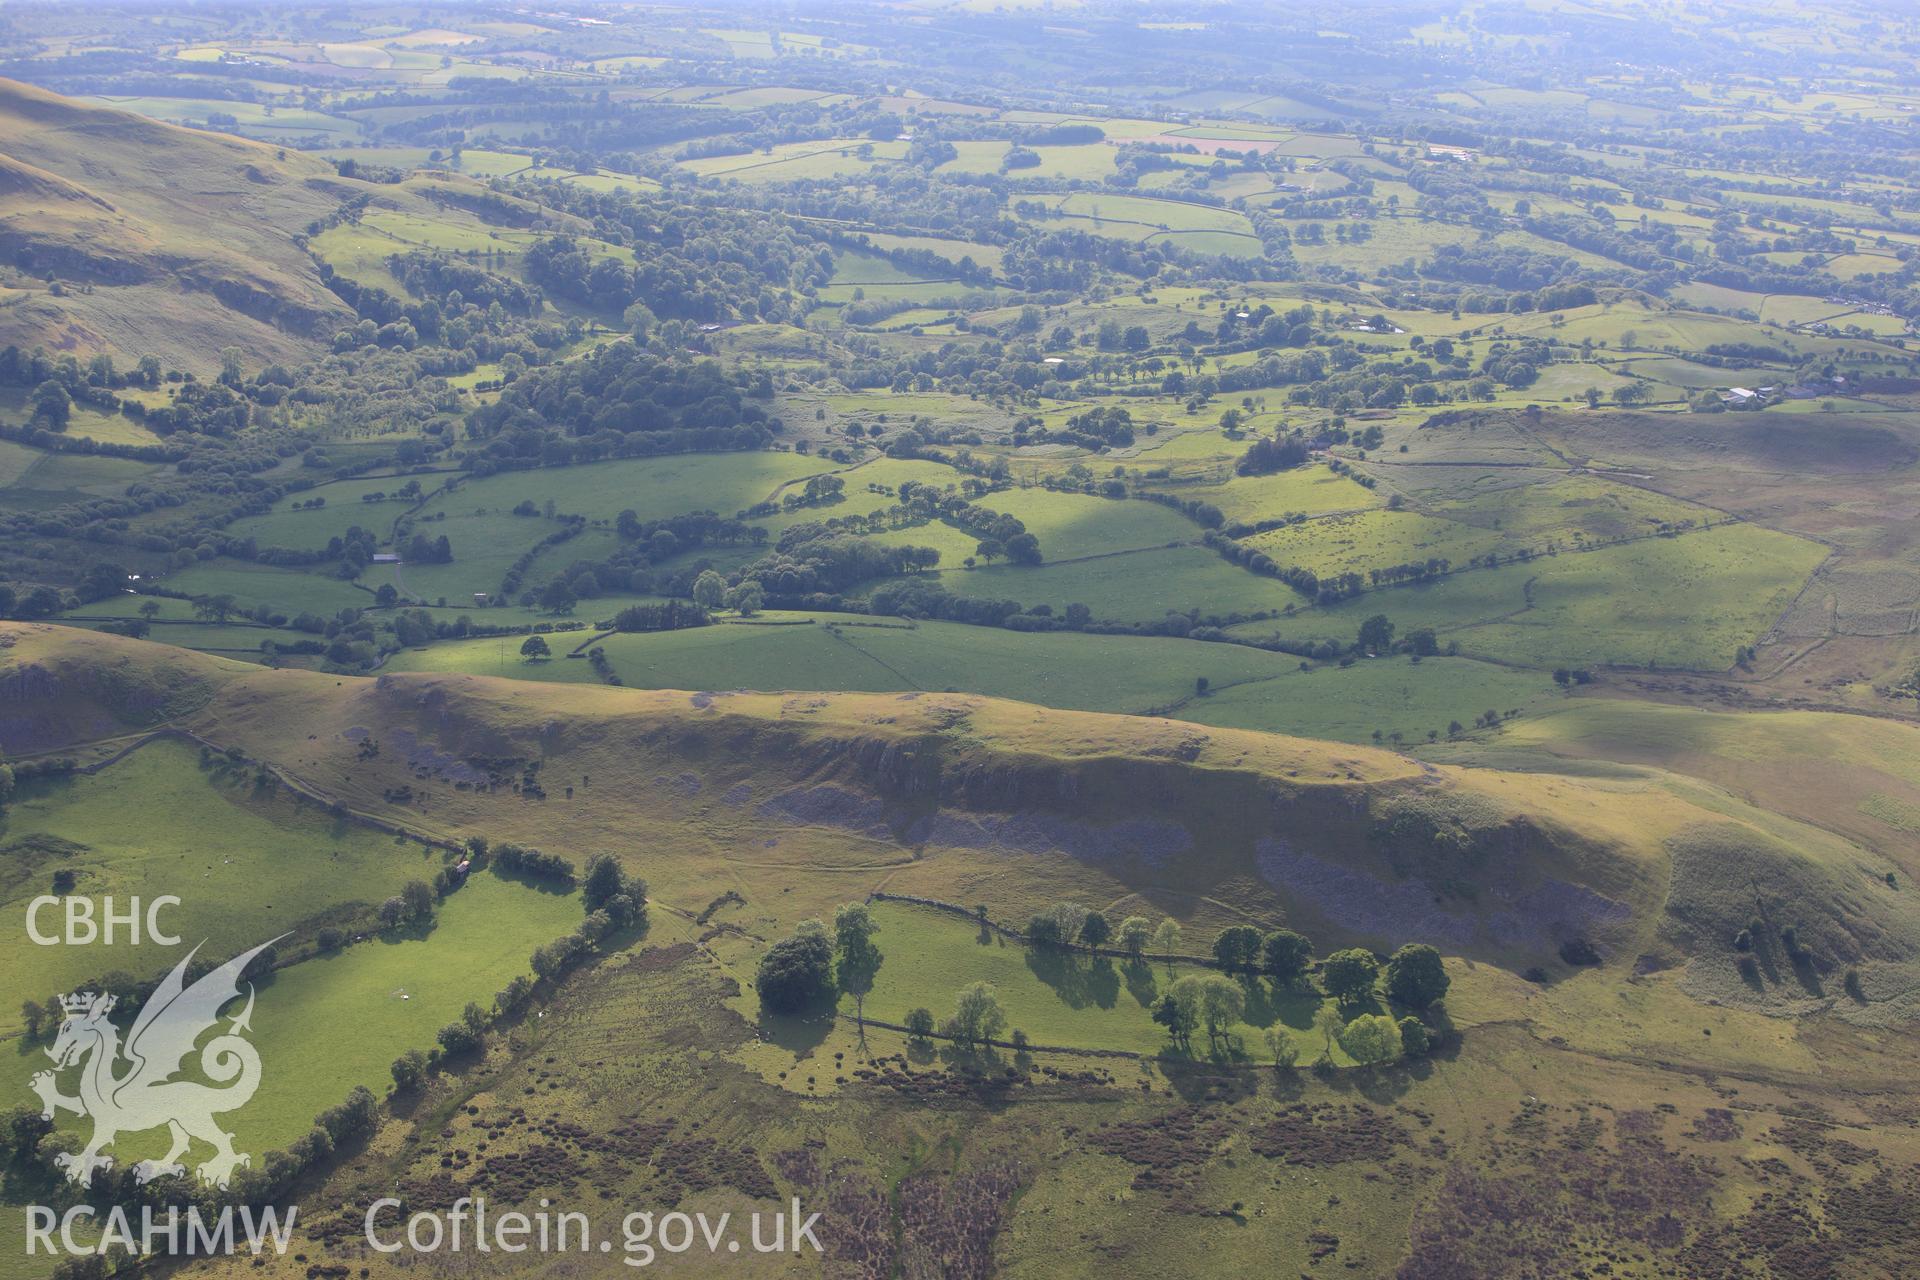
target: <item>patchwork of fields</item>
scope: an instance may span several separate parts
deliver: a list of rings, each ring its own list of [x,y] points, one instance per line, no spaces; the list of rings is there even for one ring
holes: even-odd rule
[[[314,548],[358,525],[392,548],[394,524],[450,543],[451,563],[373,563],[353,582],[316,569],[209,560],[169,574],[162,585],[187,596],[231,595],[242,611],[330,614],[371,604],[378,589],[394,587],[399,608],[425,607],[433,622],[523,628],[543,620],[601,622],[650,594],[602,583],[562,614],[540,609],[533,594],[623,552],[612,523],[624,511],[651,522],[708,510],[726,519],[743,513],[764,544],[702,547],[659,561],[659,571],[744,573],[784,535],[820,521],[847,521],[853,535],[882,547],[932,547],[940,559],[922,578],[957,598],[1011,601],[1061,617],[1074,605],[1121,634],[986,630],[926,619],[910,626],[838,626],[844,615],[775,613],[768,623],[599,639],[605,670],[572,656],[528,665],[503,638],[448,639],[391,656],[387,669],[450,670],[661,688],[974,689],[1066,707],[1171,714],[1198,721],[1365,740],[1378,733],[1413,743],[1493,710],[1526,714],[1552,691],[1546,674],[1564,667],[1723,669],[1769,632],[1828,554],[1821,546],[1599,475],[1551,468],[1501,469],[1505,437],[1421,432],[1415,463],[1387,462],[1374,473],[1394,489],[1316,464],[1263,476],[1219,476],[1220,436],[1189,432],[1181,479],[1144,481],[1140,491],[1215,508],[1247,552],[1328,582],[1347,576],[1363,588],[1349,598],[1317,601],[1202,544],[1207,525],[1167,504],[1056,488],[982,485],[939,461],[872,458],[854,465],[788,451],[690,455],[464,477],[439,472],[357,479],[300,491],[233,527],[261,544]],[[944,520],[887,523],[904,487],[957,493],[965,480],[978,507],[1018,520],[1040,543],[1038,564],[996,562],[978,555],[978,536]],[[1306,647],[1343,648],[1376,613],[1401,637],[1431,628],[1441,652],[1473,659],[1389,679],[1373,661],[1307,674]],[[184,626],[193,613],[177,599],[163,600],[154,625],[170,641],[242,653],[282,639],[262,625]],[[841,491],[823,502],[798,501],[807,479],[837,478]],[[1226,645],[1180,639],[1195,624],[1226,627]],[[524,595],[475,609],[517,571]],[[89,605],[84,617],[125,618],[128,604]]]
[[[172,896],[180,947],[0,945],[17,996],[0,1014],[11,1121],[0,1132],[0,1280],[94,1280],[157,1268],[196,1280],[393,1280],[469,1272],[613,1276],[640,1262],[632,1234],[566,1258],[393,1256],[360,1243],[365,1205],[644,1208],[658,1253],[671,1223],[820,1211],[820,1274],[883,1276],[1869,1279],[1920,1274],[1913,1060],[1920,1047],[1920,192],[1912,162],[1920,20],[1898,5],[1684,6],[1637,0],[1293,6],[1145,12],[1107,0],[958,0],[771,8],[221,6],[26,6],[0,26],[0,906]],[[259,1095],[221,1123],[250,1158],[221,1192],[151,1168],[167,1130],[121,1133],[107,1178],[67,1183],[89,1117],[32,1110],[82,1020],[50,997],[107,989],[118,1029],[195,943],[194,970],[272,939],[276,945],[220,1019],[259,1052]],[[26,1206],[300,1203],[290,1257],[44,1259],[26,1248]]]

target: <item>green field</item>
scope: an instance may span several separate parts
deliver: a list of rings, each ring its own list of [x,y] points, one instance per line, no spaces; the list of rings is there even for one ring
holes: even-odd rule
[[[1061,560],[1196,541],[1201,530],[1177,512],[1150,502],[1108,499],[1034,488],[1010,490],[986,495],[978,504],[1018,518],[1039,541],[1044,555],[1050,560]]]
[[[1318,515],[1336,511],[1359,510],[1380,505],[1383,499],[1357,482],[1316,465],[1257,477],[1230,477],[1217,482],[1166,487],[1165,491],[1180,499],[1209,503],[1221,509],[1228,523],[1250,523],[1283,518],[1291,514]]]
[[[1299,598],[1275,580],[1254,575],[1230,563],[1209,549],[1190,547],[1105,554],[1079,560],[1050,562],[1034,567],[1000,564],[974,569],[942,569],[940,584],[954,595],[1017,601],[1027,607],[1048,603],[1058,612],[1073,603],[1087,604],[1096,619],[1127,622],[1157,622],[1169,612],[1196,609],[1205,617],[1278,609]]]
[[[471,512],[484,509],[505,512],[525,500],[539,508],[551,500],[558,513],[609,521],[628,508],[647,521],[705,509],[726,517],[775,495],[784,484],[833,468],[832,461],[792,453],[747,452],[743,453],[697,454],[606,462],[592,465],[505,472],[468,481],[435,499],[424,511]]]
[[[258,135],[280,138],[312,139],[335,144],[351,140],[359,134],[358,126],[344,118],[302,108],[226,100],[144,96],[126,97],[100,97],[87,100],[171,122],[205,126],[211,115],[222,114],[234,117],[243,129]]]
[[[531,951],[577,927],[580,913],[576,896],[542,893],[482,872],[440,904],[431,928],[375,937],[336,953],[304,960],[257,983],[250,1038],[261,1055],[261,1084],[254,1100],[227,1120],[238,1149],[258,1156],[305,1134],[317,1113],[342,1101],[356,1084],[384,1094],[392,1060],[409,1050],[433,1048],[437,1031],[457,1019],[468,1001],[490,1006],[492,996],[515,976],[528,973]],[[129,1135],[112,1150],[121,1164],[159,1155],[168,1146],[164,1129]],[[34,1053],[10,1054],[5,1073],[24,1096],[24,1076],[44,1065]],[[237,949],[257,944],[272,925],[242,917],[249,932]],[[84,1133],[84,1122],[67,1119],[61,1127]],[[175,962],[185,953],[169,951],[156,962]],[[210,956],[232,950],[208,947]]]
[[[207,652],[238,656],[261,654],[264,643],[273,642],[281,645],[312,638],[304,634],[262,626],[250,626],[236,623],[218,624],[172,623],[156,622],[147,638],[160,643]],[[119,609],[119,616],[133,615],[134,605],[122,604]]]
[[[25,943],[24,915],[27,899],[48,892],[55,869],[77,871],[76,893],[96,897],[177,895],[182,903],[163,918],[188,948],[205,940],[209,954],[232,954],[285,930],[311,931],[311,921],[346,904],[376,905],[410,879],[431,879],[443,855],[378,832],[336,821],[282,793],[256,792],[249,771],[218,777],[200,768],[197,747],[163,740],[142,748],[98,774],[26,788],[6,815],[6,911],[17,926],[9,942],[9,970],[18,989],[41,998],[114,968],[147,977],[179,958],[165,947],[39,947]],[[18,1000],[0,1012],[0,1026],[18,1028]],[[43,932],[54,915],[44,914]]]
[[[1379,741],[1414,747],[1436,734],[1444,738],[1453,722],[1469,727],[1486,711],[1530,713],[1553,705],[1560,695],[1546,674],[1462,658],[1432,657],[1415,661],[1398,656],[1356,662],[1353,666],[1321,665],[1210,692],[1185,703],[1176,715],[1199,723],[1356,742]]]
[[[745,154],[693,159],[680,162],[682,166],[703,178],[755,183],[834,178],[863,174],[877,164],[906,157],[905,143],[845,139],[788,143]]]
[[[794,525],[876,513],[898,504],[898,491],[905,482],[949,490],[963,478],[961,473],[938,462],[878,457],[846,469],[835,468],[845,485],[839,500],[821,505],[796,507],[753,518],[749,523],[767,529],[772,540]],[[918,530],[900,531],[905,541],[912,542]],[[752,502],[719,512],[729,517]],[[793,485],[791,491],[799,497],[799,486]],[[754,503],[770,495],[762,494]]]
[[[1306,568],[1322,578],[1428,560],[1441,557],[1459,566],[1502,545],[1501,534],[1408,511],[1375,510],[1356,514],[1315,519],[1252,536],[1244,542],[1268,554],[1278,565]]]
[[[73,408],[64,434],[76,438],[86,438],[109,444],[152,446],[160,443],[160,438],[140,423],[117,412],[109,413],[85,404],[76,404]],[[23,425],[31,415],[28,405],[29,388],[3,387],[0,391],[0,419],[11,425]],[[13,448],[23,447],[6,441]]]
[[[1158,637],[1109,636],[1067,632],[1025,633],[939,622],[856,624],[842,616],[773,613],[758,624],[733,624],[651,635],[619,634],[595,640],[626,687],[701,690],[969,691],[1067,709],[1129,713],[1153,712],[1200,723],[1357,742],[1370,741],[1375,730],[1413,744],[1456,719],[1469,725],[1486,709],[1527,711],[1556,694],[1548,676],[1461,658],[1381,659],[1346,666],[1303,664],[1296,656],[1243,646]],[[518,638],[457,640],[393,655],[384,670],[450,671],[590,685],[600,679],[587,661],[563,656],[587,637],[580,633],[553,641],[554,658],[530,663],[518,655]],[[1208,692],[1195,693],[1202,677]]]
[[[190,596],[232,595],[243,610],[263,606],[290,614],[307,611],[328,615],[346,608],[366,608],[374,604],[371,593],[328,573],[324,565],[311,572],[217,557],[162,576],[154,585]]]
[[[490,1007],[492,996],[516,976],[530,973],[528,958],[535,949],[579,927],[579,897],[536,890],[483,872],[440,904],[433,927],[421,936],[380,937],[291,967],[260,988],[256,1014],[264,1080],[258,1103],[235,1120],[240,1144],[281,1145],[303,1132],[316,1112],[336,1103],[357,1083],[381,1093],[392,1060],[409,1049],[433,1047],[436,1032],[458,1017],[469,1000]]]
[[[0,456],[0,510],[34,511],[111,496],[131,485],[163,472],[163,466],[128,459],[60,453],[48,453],[9,441],[0,441],[6,447]]]
[[[947,914],[905,904],[881,902],[872,908],[880,928],[876,940],[886,955],[864,1007],[870,1017],[900,1024],[912,1008],[925,1006],[943,1018],[961,989],[977,980],[990,983],[1008,1020],[1003,1039],[1019,1029],[1036,1045],[1084,1049],[1114,1049],[1149,1055],[1172,1051],[1164,1031],[1151,1019],[1150,1004],[1181,977],[1212,972],[1201,968],[1033,951]],[[1246,1019],[1232,1030],[1242,1057],[1265,1059],[1264,1029],[1284,1025],[1298,1045],[1302,1062],[1319,1055],[1324,1042],[1312,1033],[1312,1020],[1321,998],[1315,993],[1276,990],[1269,981],[1247,979],[1248,994]],[[1352,1065],[1336,1043],[1332,1052],[1337,1065]],[[1206,1054],[1204,1031],[1193,1038],[1197,1054]],[[853,1000],[843,996],[842,1013],[852,1012]]]
[[[517,559],[542,539],[567,527],[562,522],[541,516],[515,516],[505,507],[483,509],[471,504],[463,490],[444,499],[445,519],[419,520],[414,531],[432,539],[447,536],[453,556],[450,563],[371,564],[358,581],[371,590],[392,581],[407,599],[429,602],[470,603],[474,593],[497,593],[502,581]]]
[[[1289,616],[1236,628],[1237,634],[1350,640],[1362,619],[1383,612],[1402,633],[1421,625],[1435,628],[1443,645],[1456,641],[1464,654],[1537,667],[1581,663],[1721,669],[1731,664],[1739,647],[1757,642],[1827,554],[1818,544],[1749,525],[1733,524],[1702,531],[1453,574],[1436,582],[1375,590],[1330,606],[1300,609]]]
[[[388,476],[331,483],[294,493],[281,500],[270,513],[236,520],[228,529],[234,536],[253,539],[258,546],[303,549],[322,549],[330,538],[344,535],[354,525],[374,533],[382,544],[386,543],[393,522],[413,504],[393,497],[374,502],[362,501],[365,494],[392,494],[411,480],[419,483],[423,492],[430,493],[447,477],[429,474],[415,477]],[[326,501],[319,509],[292,509],[298,504],[311,502],[318,497]]]
[[[1464,524],[1498,532],[1511,546],[1540,549],[1552,541],[1566,546],[1582,538],[1607,540],[1643,536],[1665,526],[1677,526],[1690,522],[1699,525],[1723,518],[1719,512],[1648,490],[1586,475],[1565,475],[1534,483],[1509,485],[1480,492],[1471,497],[1433,502],[1427,508],[1431,513]]]

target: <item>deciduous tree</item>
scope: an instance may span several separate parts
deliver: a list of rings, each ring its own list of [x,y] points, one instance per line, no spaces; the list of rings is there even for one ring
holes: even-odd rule
[[[995,988],[987,982],[975,982],[958,993],[954,1022],[960,1039],[970,1046],[981,1046],[993,1039],[1005,1026],[1005,1015],[998,1002]]]
[[[1256,962],[1261,950],[1262,938],[1258,930],[1250,926],[1241,925],[1229,927],[1220,933],[1213,946],[1213,954],[1222,967],[1230,971],[1250,970]]]
[[[1311,941],[1299,933],[1282,929],[1268,934],[1262,944],[1262,962],[1264,970],[1282,985],[1292,985],[1304,975],[1312,958],[1313,950]]]
[[[1429,944],[1409,943],[1399,948],[1386,965],[1385,982],[1387,993],[1394,1002],[1413,1009],[1426,1009],[1443,998],[1450,986],[1450,980],[1444,969],[1439,952]]]
[[[881,951],[874,940],[878,927],[867,904],[860,902],[843,905],[836,910],[834,925],[836,952],[836,976],[841,989],[854,996],[856,1003],[856,1017],[860,1032],[864,1036],[864,998],[870,991],[883,959]]]
[[[1174,958],[1181,944],[1182,929],[1178,922],[1169,917],[1162,920],[1153,935],[1151,944],[1155,953],[1163,957],[1164,961],[1171,971]]]
[[[1339,1036],[1340,1044],[1355,1061],[1363,1065],[1372,1065],[1384,1062],[1398,1056],[1401,1048],[1400,1029],[1391,1017],[1381,1014],[1362,1014],[1347,1023]]]
[[[1322,966],[1322,980],[1327,991],[1342,1005],[1361,1003],[1370,996],[1378,976],[1378,965],[1372,954],[1362,949],[1354,948],[1333,953]]]

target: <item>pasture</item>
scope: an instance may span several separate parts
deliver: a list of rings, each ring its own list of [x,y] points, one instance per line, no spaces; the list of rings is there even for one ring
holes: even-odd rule
[[[864,174],[878,163],[905,159],[907,143],[844,139],[778,144],[762,151],[684,160],[679,165],[703,178],[755,183],[848,177]]]
[[[117,968],[140,978],[153,976],[185,954],[160,946],[45,947],[28,944],[24,917],[28,899],[49,892],[55,870],[72,870],[81,896],[150,899],[170,893],[182,899],[163,919],[187,949],[204,941],[207,955],[225,957],[289,929],[309,938],[315,924],[346,908],[372,908],[411,879],[430,880],[443,861],[440,852],[336,819],[280,790],[256,787],[249,770],[203,770],[196,747],[164,739],[146,746],[95,775],[29,784],[8,808],[4,838],[8,969],[18,990],[41,999]],[[19,1027],[18,999],[0,1011],[0,1028]]]
[[[1180,499],[1208,503],[1221,509],[1229,525],[1279,519],[1295,514],[1313,516],[1342,511],[1356,511],[1380,505],[1385,499],[1362,485],[1323,466],[1314,465],[1261,476],[1226,476],[1208,483],[1168,485],[1163,482],[1153,486]]]
[[[1389,745],[1413,747],[1448,734],[1451,723],[1472,726],[1485,711],[1532,713],[1554,706],[1561,695],[1547,674],[1463,658],[1431,657],[1417,660],[1396,656],[1356,661],[1353,665],[1298,665],[1276,677],[1229,686],[1189,700],[1177,711],[1177,717],[1226,728],[1243,728],[1354,742],[1383,741]]]
[[[107,413],[86,404],[74,404],[64,433],[70,437],[91,439],[107,444],[150,446],[159,444],[161,439],[143,425],[119,413]],[[0,387],[0,420],[12,425],[24,425],[32,415],[28,401],[30,389],[25,387]],[[8,441],[10,447],[23,448]],[[131,395],[126,398],[145,398]]]
[[[448,538],[453,558],[447,563],[371,564],[357,580],[371,591],[391,581],[406,599],[469,603],[474,593],[496,593],[514,562],[544,538],[567,528],[563,522],[538,515],[516,516],[506,509],[473,506],[451,496],[445,517],[419,521],[413,528],[428,539]]]
[[[383,545],[388,539],[393,522],[413,504],[394,495],[409,482],[418,483],[423,492],[430,493],[448,478],[442,475],[427,474],[416,476],[385,476],[324,484],[283,497],[268,514],[242,518],[228,527],[235,537],[250,538],[259,546],[317,550],[355,526],[374,533]],[[310,505],[317,499],[324,501],[320,507]]]
[[[1350,641],[1361,621],[1375,613],[1385,614],[1403,635],[1414,627],[1431,626],[1444,644],[1457,643],[1464,654],[1541,668],[1584,663],[1717,670],[1730,666],[1739,648],[1761,639],[1827,553],[1818,543],[1736,522],[1706,530],[1456,573],[1437,581],[1370,591],[1330,606],[1302,608],[1271,622],[1249,623],[1234,629],[1236,634]]]
[[[340,1101],[354,1085],[364,1085],[379,1095],[389,1080],[388,1065],[407,1050],[433,1048],[438,1030],[457,1020],[468,1001],[489,1007],[495,994],[517,975],[531,975],[529,958],[535,949],[577,928],[582,914],[578,894],[543,891],[483,871],[440,902],[431,927],[377,936],[339,952],[309,959],[282,971],[259,988],[254,1040],[262,1055],[263,1083],[256,1103],[233,1118],[240,1145],[280,1146],[304,1132],[317,1112]]]
[[[517,975],[528,974],[531,951],[578,926],[580,911],[578,895],[544,893],[484,872],[440,902],[431,925],[375,936],[331,954],[309,958],[257,981],[250,1039],[261,1055],[261,1084],[251,1103],[225,1119],[238,1149],[259,1156],[304,1135],[319,1112],[337,1104],[358,1084],[381,1096],[390,1082],[389,1064],[408,1050],[433,1048],[438,1030],[457,1019],[468,1002],[489,1006],[493,995]],[[167,1145],[164,1129],[128,1135],[112,1151],[121,1164],[159,1155]],[[44,1064],[35,1053],[21,1052],[0,1059],[0,1072],[24,1096],[26,1076]],[[243,919],[248,932],[234,947],[207,950],[214,959],[264,941],[273,926],[267,917]],[[155,968],[178,962],[184,951],[154,956]],[[83,1133],[85,1122],[67,1118],[60,1127]]]
[[[1169,612],[1197,609],[1203,617],[1279,609],[1298,598],[1279,582],[1249,573],[1202,547],[1187,546],[1105,554],[1069,561],[1054,561],[1031,567],[999,563],[974,569],[944,569],[939,572],[941,587],[958,596],[1017,601],[1027,607],[1048,603],[1058,613],[1071,603],[1087,604],[1096,620],[1157,623]]]
[[[251,626],[237,623],[213,624],[156,622],[146,638],[156,642],[199,651],[243,658],[258,658],[264,651],[262,646],[270,641],[281,645],[312,638],[304,634],[262,626]],[[132,597],[119,597],[118,613],[125,616],[133,613]],[[89,625],[82,620],[76,619],[77,625]]]
[[[832,461],[794,453],[744,452],[713,454],[683,454],[657,458],[616,460],[591,465],[504,472],[468,481],[434,498],[424,513],[490,510],[509,511],[525,500],[542,509],[551,501],[557,513],[610,521],[629,508],[645,521],[709,509],[726,517],[776,496],[785,485],[834,468]]]
[[[1052,492],[1038,487],[995,492],[980,499],[978,505],[1019,518],[1037,539],[1047,560],[1063,560],[1196,541],[1202,531],[1178,512],[1151,502]]]
[[[1469,724],[1484,710],[1532,710],[1558,694],[1548,676],[1461,658],[1379,659],[1345,666],[1302,663],[1296,656],[1243,646],[1163,637],[1056,632],[1027,633],[941,622],[859,622],[840,615],[773,612],[753,621],[664,633],[614,635],[595,640],[625,687],[703,690],[923,692],[968,691],[1063,709],[1163,715],[1204,724],[1355,742],[1371,741],[1376,730],[1412,745],[1456,719]],[[383,671],[444,671],[589,685],[601,679],[586,660],[563,656],[589,636],[582,632],[553,638],[554,658],[531,663],[519,656],[517,636],[450,641],[392,655]]]
[[[1413,512],[1378,509],[1349,515],[1337,515],[1304,521],[1247,538],[1243,544],[1260,549],[1282,566],[1306,568],[1322,579],[1353,571],[1364,575],[1370,570],[1443,557],[1458,567],[1502,545],[1501,534]]]
[[[231,595],[244,610],[263,606],[290,614],[306,611],[327,615],[346,608],[364,608],[373,605],[372,593],[326,572],[322,566],[314,572],[217,557],[159,577],[156,586],[193,597]]]
[[[879,929],[876,940],[886,956],[864,1005],[869,1017],[899,1023],[912,1008],[925,1006],[944,1018],[961,989],[977,980],[991,983],[1008,1020],[1003,1040],[1018,1028],[1036,1045],[1085,1049],[1117,1049],[1150,1056],[1172,1051],[1164,1030],[1152,1021],[1151,1004],[1181,977],[1217,972],[1203,968],[1029,949],[948,914],[903,903],[881,902],[872,907]],[[1257,1060],[1266,1057],[1265,1028],[1284,1026],[1298,1045],[1301,1061],[1312,1061],[1324,1046],[1311,1027],[1321,999],[1317,993],[1278,989],[1267,979],[1247,979],[1243,985],[1249,996],[1245,1019],[1229,1032],[1240,1041],[1240,1054]],[[1194,1036],[1196,1054],[1206,1055],[1206,1038],[1203,1031]],[[1336,1043],[1332,1048],[1336,1064],[1352,1065]],[[841,1011],[850,1014],[854,1002],[843,996]]]
[[[1468,497],[1431,502],[1426,509],[1438,517],[1498,532],[1511,546],[1538,549],[1562,540],[1604,540],[1640,536],[1687,523],[1702,525],[1724,517],[1721,513],[1652,491],[1588,475],[1563,475],[1532,483],[1486,489]]]
[[[0,509],[34,511],[119,494],[128,486],[169,470],[165,465],[97,455],[49,453],[10,441],[0,441],[6,448],[0,456]]]

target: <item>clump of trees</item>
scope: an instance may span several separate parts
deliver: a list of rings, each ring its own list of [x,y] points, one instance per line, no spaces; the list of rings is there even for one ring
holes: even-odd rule
[[[1296,437],[1264,437],[1255,441],[1235,463],[1235,472],[1241,476],[1259,476],[1296,468],[1305,464],[1309,456],[1307,445]]]
[[[1088,908],[1072,902],[1059,902],[1032,916],[1028,923],[1026,933],[1028,943],[1036,946],[1065,948],[1073,946],[1080,938],[1083,927],[1090,914]]]
[[[839,991],[853,996],[859,1028],[864,1037],[864,1003],[885,958],[876,940],[880,929],[866,902],[847,903],[836,910],[831,932],[818,920],[802,920],[788,937],[773,944],[761,959],[754,982],[763,1011],[788,1017],[826,1006]]]
[[[1398,1024],[1389,1016],[1382,1014],[1361,1014],[1346,1023],[1338,1035],[1340,1045],[1356,1063],[1365,1066],[1386,1062],[1399,1055],[1402,1049],[1402,1040]]]
[[[1299,933],[1282,929],[1267,934],[1263,940],[1261,954],[1263,967],[1267,973],[1283,986],[1292,986],[1304,978],[1312,961],[1313,947],[1309,939]]]
[[[576,872],[574,864],[563,856],[508,843],[491,847],[491,858],[495,866],[506,871],[569,886],[574,882]],[[471,841],[468,847],[479,856],[485,856],[488,849],[483,845],[475,851]]]
[[[1398,949],[1384,966],[1371,952],[1355,947],[1334,952],[1320,966],[1320,981],[1331,1001],[1317,1011],[1315,1025],[1325,1044],[1320,1065],[1331,1066],[1331,1050],[1337,1042],[1355,1062],[1365,1065],[1427,1053],[1434,1034],[1415,1013],[1399,1017],[1363,1009],[1382,988],[1392,1004],[1422,1013],[1443,1000],[1451,983],[1435,947],[1411,942]],[[1152,1006],[1152,1015],[1177,1047],[1190,1050],[1195,1029],[1207,1029],[1209,1051],[1219,1051],[1229,1028],[1241,1015],[1247,982],[1262,973],[1284,988],[1305,982],[1313,963],[1313,944],[1306,936],[1285,928],[1264,934],[1249,926],[1230,926],[1215,937],[1212,956],[1225,973],[1182,977]],[[1269,1028],[1264,1038],[1278,1068],[1297,1062],[1297,1047],[1284,1027]],[[1148,928],[1144,920],[1134,916],[1122,924],[1122,935],[1138,936]],[[1348,1010],[1362,1009],[1349,1020]]]
[[[626,927],[645,923],[648,888],[645,880],[626,871],[617,860],[606,854],[598,854],[589,860],[582,883],[583,903],[588,913],[603,912],[614,926]]]
[[[437,900],[433,890],[426,882],[417,879],[407,882],[399,893],[384,900],[378,910],[378,916],[383,929],[432,920]]]
[[[678,600],[669,600],[662,603],[641,604],[622,609],[612,620],[614,630],[625,632],[652,632],[683,629],[709,625],[712,619],[706,610],[697,605]]]
[[[819,920],[802,920],[788,937],[773,944],[761,959],[756,974],[755,984],[762,1009],[773,1014],[790,1015],[800,1013],[824,1001],[833,989],[834,946],[824,926]]]
[[[1192,1031],[1205,1028],[1210,1049],[1217,1049],[1231,1026],[1240,1020],[1245,1010],[1245,992],[1240,984],[1221,974],[1182,976],[1153,1006],[1153,1019],[1166,1028],[1176,1044],[1183,1048],[1190,1048]]]

